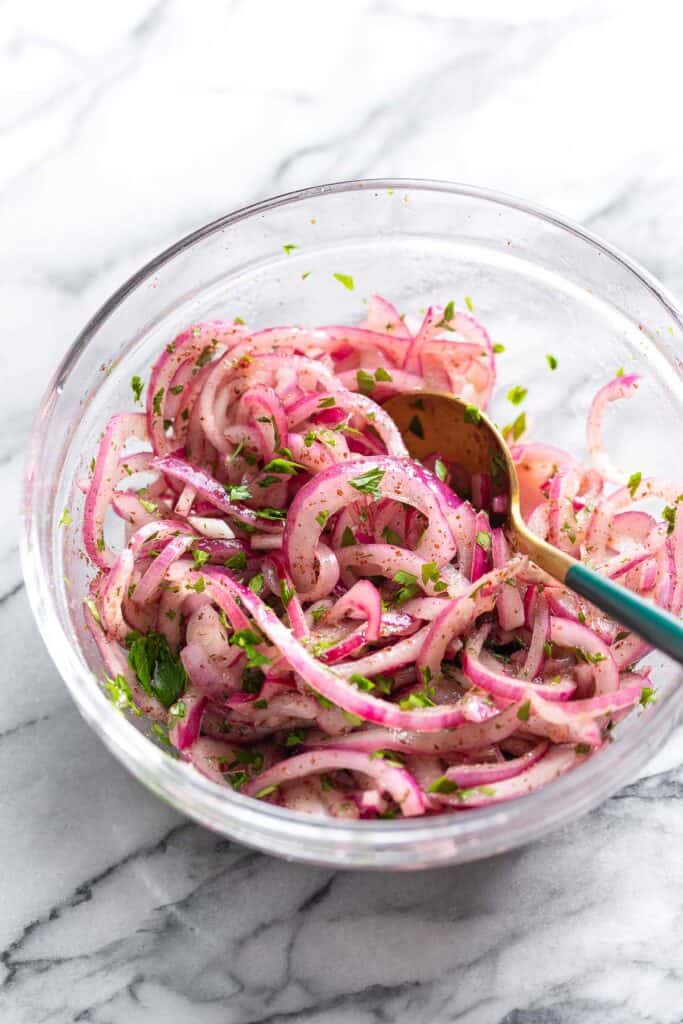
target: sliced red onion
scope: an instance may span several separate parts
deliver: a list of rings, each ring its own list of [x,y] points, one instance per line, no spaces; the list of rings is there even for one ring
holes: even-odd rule
[[[426,806],[423,795],[414,779],[408,772],[385,761],[357,751],[325,748],[300,754],[278,763],[268,770],[253,777],[243,788],[244,795],[267,797],[274,794],[271,788],[308,775],[331,771],[344,770],[361,773],[374,779],[378,788],[388,793],[400,806],[405,817],[423,814]]]
[[[364,494],[380,495],[410,504],[424,514],[429,522],[417,551],[423,558],[440,566],[448,562],[455,553],[455,545],[447,523],[425,482],[428,474],[413,462],[384,457],[359,460],[332,467],[309,481],[297,494],[291,506],[285,529],[283,544],[291,574],[297,588],[303,591],[311,590],[316,582],[314,549],[322,529],[317,517],[333,515],[346,505],[362,499]]]
[[[181,756],[218,785],[227,785],[224,764],[243,759],[263,769],[242,789],[296,812],[350,818],[382,816],[392,798],[406,815],[482,806],[532,791],[601,747],[608,723],[616,724],[638,704],[650,676],[632,670],[649,648],[520,556],[512,557],[506,534],[487,517],[507,511],[488,472],[471,477],[465,467],[434,452],[420,464],[409,459],[398,430],[381,406],[388,396],[424,388],[455,392],[467,403],[485,408],[495,380],[495,359],[489,335],[474,318],[448,307],[430,306],[421,324],[374,295],[363,327],[272,328],[252,333],[240,322],[207,321],[185,331],[169,344],[152,369],[145,415],[123,412],[109,421],[85,487],[84,536],[87,555],[101,572],[91,586],[85,618],[110,677],[109,689],[119,708],[136,708],[165,723]],[[634,375],[614,380],[597,394],[588,422],[592,470],[561,449],[541,444],[513,445],[525,519],[533,532],[678,615],[683,607],[683,517],[677,515],[680,489],[637,473],[615,493],[605,493],[606,460],[599,435],[605,405],[633,393],[638,383]],[[169,711],[144,692],[122,646],[131,631],[160,633],[189,676],[187,688]],[[116,555],[102,533],[110,507],[123,520],[124,548]],[[670,505],[661,522],[631,506],[653,496]],[[406,756],[405,770],[392,762],[390,751]],[[472,492],[478,512],[459,495]]]

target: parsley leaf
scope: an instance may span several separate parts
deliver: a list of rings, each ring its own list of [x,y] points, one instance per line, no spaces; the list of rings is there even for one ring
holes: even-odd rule
[[[260,573],[255,575],[249,580],[248,585],[249,589],[254,593],[258,595],[262,589],[264,584],[264,579],[263,574]]]
[[[234,571],[244,570],[247,565],[247,556],[244,551],[240,551],[226,560],[224,566]]]
[[[144,634],[134,633],[127,636],[126,643],[129,649],[128,660],[143,690],[156,699],[166,708],[170,708],[184,692],[187,684],[187,675],[180,657],[172,651],[165,636],[155,631]]]
[[[632,474],[629,478],[627,485],[630,494],[632,499],[635,498],[635,493],[639,486],[642,479],[642,473],[639,471]]]
[[[248,486],[244,484],[242,485],[228,485],[226,489],[228,493],[228,497],[231,502],[236,501],[247,500],[252,496]]]
[[[105,677],[104,687],[113,705],[119,710],[130,710],[137,716],[141,716],[142,712],[136,706],[133,699],[129,684],[123,675],[119,674],[113,679]]]
[[[276,792],[279,786],[275,785],[270,785],[265,787],[260,790],[255,794],[256,798],[263,798],[272,794]]]
[[[209,553],[200,549],[196,549],[192,551],[194,567],[195,569],[199,569],[208,562],[210,555]]]
[[[161,415],[161,405],[163,400],[164,392],[164,388],[160,388],[154,395],[152,405],[154,414],[158,416]]]
[[[514,405],[518,405],[523,401],[529,390],[519,385],[516,385],[508,391],[507,396],[508,400]]]
[[[526,722],[529,720],[531,707],[531,701],[527,700],[524,704],[522,704],[517,713],[517,718],[521,721]]]
[[[368,372],[362,369],[358,369],[356,373],[356,377],[358,389],[362,394],[370,395],[375,386],[375,378]]]
[[[427,790],[429,793],[444,794],[453,794],[458,788],[457,784],[445,776],[442,776],[431,783]]]
[[[392,576],[393,581],[405,585],[415,585],[417,582],[417,577],[413,574],[400,570]]]
[[[503,432],[506,439],[510,435],[517,441],[526,429],[526,415],[523,411],[511,425],[505,426]]]
[[[375,468],[349,481],[350,485],[355,489],[364,494],[373,495],[378,494],[378,489],[382,479],[385,475],[383,470]]]
[[[287,511],[284,509],[264,508],[254,510],[257,517],[272,520],[282,520],[286,519]]]
[[[405,710],[417,709],[435,706],[434,702],[427,693],[420,692],[414,692],[400,701],[400,709]]]
[[[359,674],[352,674],[348,680],[355,685],[361,690],[365,692],[372,691],[375,687],[374,682],[369,678]]]
[[[677,510],[676,506],[665,506],[662,513],[662,517],[667,523],[667,534],[670,535],[673,531],[675,526]]]
[[[135,402],[139,402],[144,388],[144,382],[137,374],[131,378],[130,386],[133,392]]]
[[[333,273],[333,278],[343,285],[346,289],[350,291],[354,289],[354,280],[352,276],[340,273]]]

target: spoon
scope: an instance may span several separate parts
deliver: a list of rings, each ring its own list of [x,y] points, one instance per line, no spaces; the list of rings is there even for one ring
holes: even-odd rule
[[[519,482],[515,465],[508,447],[500,432],[484,413],[453,395],[435,391],[397,394],[383,403],[383,408],[394,420],[412,457],[422,459],[437,452],[447,459],[460,464],[471,474],[492,472],[492,466],[497,467],[496,486],[507,497],[506,510],[500,517],[514,546],[547,573],[586,599],[624,626],[677,661],[683,663],[683,623],[671,614],[637,596],[627,589],[592,570],[566,553],[542,540],[528,529],[521,515]]]

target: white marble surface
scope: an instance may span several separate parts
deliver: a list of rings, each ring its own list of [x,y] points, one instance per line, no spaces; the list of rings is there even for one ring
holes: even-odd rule
[[[287,865],[228,843],[181,819],[132,780],[80,720],[33,628],[19,572],[16,516],[23,449],[38,396],[78,328],[130,272],[178,235],[244,202],[317,181],[386,174],[459,179],[525,194],[583,222],[633,254],[681,295],[683,288],[683,135],[680,130],[680,42],[683,18],[669,0],[638,3],[424,0],[156,0],[103,3],[6,0],[0,4],[0,345],[4,383],[0,405],[0,638],[4,669],[0,721],[0,1017],[4,1024],[89,1021],[93,1024],[243,1024],[413,1022],[420,1024],[676,1024],[683,1019],[683,870],[683,743],[673,741],[641,779],[587,818],[529,848],[479,864],[418,875],[348,875]]]

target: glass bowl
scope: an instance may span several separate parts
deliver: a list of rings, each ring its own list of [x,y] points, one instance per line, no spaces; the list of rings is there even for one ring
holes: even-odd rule
[[[81,713],[120,761],[150,789],[199,822],[242,843],[288,858],[336,867],[419,868],[474,859],[515,847],[589,810],[635,776],[676,725],[683,705],[680,668],[658,655],[650,659],[659,696],[653,707],[635,713],[618,728],[615,742],[573,772],[533,794],[509,803],[437,817],[399,821],[317,820],[250,799],[212,783],[156,745],[144,720],[129,721],[109,703],[101,688],[102,666],[84,626],[81,606],[91,572],[79,541],[83,497],[77,481],[85,475],[105,422],[114,411],[132,407],[131,376],[145,377],[156,353],[183,327],[199,319],[241,316],[249,325],[353,323],[364,317],[363,300],[375,291],[386,296],[403,311],[417,311],[431,302],[468,301],[506,352],[499,359],[499,386],[492,413],[500,423],[512,417],[504,395],[515,383],[528,386],[529,435],[585,455],[585,417],[593,392],[621,366],[644,375],[636,399],[611,407],[604,430],[612,458],[626,469],[679,478],[678,442],[683,401],[683,377],[677,353],[683,332],[680,312],[655,279],[616,250],[554,215],[507,196],[451,183],[380,179],[325,185],[278,197],[232,213],[182,239],[134,275],[94,316],[68,351],[40,406],[28,454],[24,498],[23,565],[32,607],[42,636]],[[63,508],[69,507],[74,525],[57,527]],[[352,275],[355,289],[344,288],[334,274]],[[558,370],[550,372],[546,354],[556,355]]]

